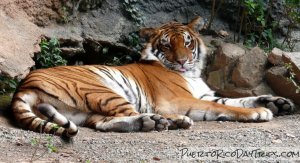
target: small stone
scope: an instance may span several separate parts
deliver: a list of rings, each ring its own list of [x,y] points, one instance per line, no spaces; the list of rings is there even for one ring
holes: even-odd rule
[[[18,141],[17,143],[16,141],[16,145],[19,146],[23,146],[23,143],[22,143]]]
[[[283,141],[279,139],[276,139],[272,140],[272,143],[279,144],[283,143],[281,142]]]
[[[294,135],[287,133],[286,136],[288,137],[295,138],[295,135]]]
[[[162,160],[158,157],[153,157],[153,160],[158,161]]]
[[[226,37],[230,35],[229,34],[228,32],[224,30],[220,30],[218,33],[218,35],[222,37]]]
[[[282,65],[283,63],[282,59],[283,51],[277,48],[273,48],[269,55],[268,56],[268,61],[274,65]]]
[[[70,155],[66,153],[61,153],[60,156],[65,157],[70,157]]]

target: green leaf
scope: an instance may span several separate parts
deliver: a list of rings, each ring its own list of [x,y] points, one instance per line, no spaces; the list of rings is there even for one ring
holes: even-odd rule
[[[31,145],[34,146],[38,144],[39,142],[37,138],[32,138],[31,141]]]
[[[104,47],[102,50],[102,54],[107,54],[109,50],[109,48],[108,47]]]

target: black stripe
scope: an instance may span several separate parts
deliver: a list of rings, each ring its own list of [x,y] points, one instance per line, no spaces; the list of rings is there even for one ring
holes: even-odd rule
[[[217,98],[211,101],[215,102],[219,102],[217,101],[221,99],[221,98]]]
[[[88,97],[90,95],[96,93],[94,92],[91,93],[87,93],[84,95],[85,99],[84,101],[87,101],[85,103],[87,107],[88,110],[93,111],[91,104],[90,106],[91,102],[89,102]],[[100,105],[98,106],[100,107]],[[100,109],[101,109],[102,108],[100,108]]]
[[[190,91],[183,87],[183,86],[171,81],[173,84],[179,87],[184,90],[190,94],[192,94],[191,91]]]
[[[212,96],[208,94],[205,94],[199,97],[201,98],[198,99],[201,99],[206,96]]]
[[[48,121],[53,122],[54,118],[55,118],[55,114],[52,115],[48,117]]]
[[[245,103],[247,101],[243,100],[245,101],[241,100],[243,107],[246,108]]]
[[[18,110],[14,109],[13,112],[14,113],[21,114],[31,112],[31,111],[23,109],[24,110],[16,109]]]
[[[206,118],[207,110],[204,114],[203,119],[203,121],[206,121],[208,119]]]
[[[226,105],[225,104],[225,103],[227,100],[223,98],[222,100],[222,104]]]
[[[25,126],[24,127],[28,128],[32,125],[32,121],[33,122],[35,118],[38,118],[35,116],[31,117],[27,117],[22,119],[20,119],[21,125],[27,125]],[[23,122],[25,121],[30,120],[28,119],[32,119],[27,123]]]
[[[43,131],[46,125],[44,125],[48,122],[46,121],[41,121],[39,124],[34,130],[35,131],[42,133],[43,133]]]
[[[26,89],[30,89],[37,90],[44,93],[45,94],[52,97],[56,99],[59,99],[59,97],[55,95],[51,94],[50,93],[45,91],[45,90],[38,87],[32,86],[26,86]]]
[[[128,115],[130,116],[134,113],[136,112],[132,112]]]
[[[123,97],[119,97],[115,96],[116,97],[111,97],[105,100],[105,102],[100,105],[106,106],[110,101],[117,99],[121,99]]]
[[[66,133],[70,136],[74,136],[78,133],[78,129],[74,132],[68,132]]]
[[[116,108],[126,105],[130,105],[132,103],[126,102],[119,104],[115,106]]]
[[[69,119],[68,122],[61,127],[66,128],[70,128],[70,124],[71,126]]]
[[[186,116],[190,117],[189,116],[189,115],[192,109],[190,107],[185,115]]]
[[[20,101],[26,104],[27,102],[22,99],[23,98],[17,97],[13,97],[12,101]]]
[[[201,54],[201,49],[199,44],[198,47],[198,54]]]

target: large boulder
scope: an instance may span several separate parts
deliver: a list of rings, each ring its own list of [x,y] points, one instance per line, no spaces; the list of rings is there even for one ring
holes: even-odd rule
[[[284,53],[283,54],[282,60],[287,64],[291,64],[291,70],[295,73],[295,77],[299,83],[300,81],[300,52],[297,52],[289,53],[286,52]]]
[[[266,73],[266,79],[268,84],[277,95],[289,98],[293,100],[296,104],[300,105],[300,93],[297,93],[296,90],[297,88],[292,82],[288,81],[288,77],[289,75],[286,67],[282,66],[281,67],[277,66],[279,67],[273,67],[269,69]]]
[[[282,49],[274,48],[270,53],[268,56],[268,60],[271,64],[279,66],[287,65],[291,65],[291,70],[294,74],[295,72],[295,77],[299,83],[300,81],[300,52],[287,52],[280,50]]]
[[[244,56],[240,57],[236,67],[234,69],[232,73],[232,81],[237,87],[252,88],[253,88],[262,82],[264,74],[265,66],[267,62],[267,58],[266,55],[263,50],[257,47],[256,47],[248,51]]]
[[[285,97],[292,99],[296,104],[300,105],[300,94],[297,90],[299,89],[300,77],[300,52],[286,52],[276,48],[275,47],[269,55],[268,60],[268,61],[274,65],[278,65],[275,67],[273,67],[269,69],[266,73],[266,80],[269,85],[276,94]],[[291,76],[291,74],[292,73],[295,75]]]
[[[39,51],[38,40],[42,33],[40,29],[36,25],[29,21],[29,17],[16,6],[10,3],[10,1],[2,1],[0,4],[0,74],[8,76],[14,78],[22,78],[28,73],[30,69],[34,64],[32,58],[35,52]]]
[[[260,48],[256,47],[250,50],[243,48],[238,45],[234,44],[225,43],[220,45],[216,51],[213,61],[208,69],[208,77],[207,82],[209,86],[215,90],[219,94],[230,97],[240,97],[257,95],[266,94],[273,94],[273,92],[263,80],[264,76],[265,67],[267,60],[267,58],[265,54]]]
[[[270,53],[269,52],[268,58],[268,62],[269,62],[274,65],[283,65],[282,57],[283,53],[283,52],[282,50],[275,47],[275,49],[274,47]]]

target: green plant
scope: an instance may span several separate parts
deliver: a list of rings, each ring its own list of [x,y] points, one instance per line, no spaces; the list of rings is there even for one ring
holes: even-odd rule
[[[298,25],[300,24],[300,0],[285,0],[284,8],[284,12],[283,15],[288,21],[287,31],[283,41],[281,44],[281,46],[286,47],[287,50],[292,51],[294,50],[296,40],[294,39],[292,39],[292,29]]]
[[[138,1],[136,0],[124,0],[123,5],[126,11],[135,22],[137,26],[141,26],[144,25],[144,18],[141,13],[141,11],[137,8],[135,4]]]
[[[42,126],[44,125],[45,121],[42,121],[40,125],[40,132],[39,137],[32,138],[31,141],[31,146],[34,146],[35,148],[35,149],[31,157],[30,162],[36,161],[37,160],[44,156],[48,153],[58,152],[58,150],[56,146],[55,148],[54,141],[54,135],[48,135],[46,138],[46,140],[42,140]],[[39,149],[42,144],[44,149],[43,152],[38,156],[37,157],[38,149]],[[54,125],[53,128],[54,132],[55,130],[56,132],[59,127],[58,125]]]
[[[292,64],[290,63],[286,63],[285,66],[286,70],[287,68],[288,74],[287,81],[288,81],[293,84],[296,88],[296,93],[300,93],[300,86],[296,79],[296,75],[292,68]]]
[[[70,16],[68,10],[67,12],[67,8],[68,7],[64,6],[62,8],[61,18],[61,22],[64,23],[69,23],[70,19]]]
[[[112,60],[107,60],[105,63],[105,65],[114,66],[119,66],[130,63],[131,61],[132,63],[132,57],[129,55],[124,55],[120,57],[116,57],[116,56],[111,59]]]
[[[14,92],[17,87],[18,83],[18,81],[14,79],[8,77],[0,76],[0,94],[4,94],[10,92]]]
[[[298,25],[300,21],[300,14],[299,10],[300,6],[300,0],[284,0],[283,3],[284,13],[282,13],[284,18],[289,20],[288,30],[285,38],[282,44],[279,44],[274,34],[277,29],[278,31],[279,25],[280,20],[276,19],[271,19],[271,12],[277,8],[273,5],[277,2],[273,0],[263,1],[265,0],[243,0],[245,1],[238,0],[238,6],[240,6],[238,12],[239,18],[236,24],[236,29],[238,33],[237,41],[239,42],[242,34],[244,35],[244,41],[245,45],[251,47],[256,46],[260,47],[266,51],[269,51],[276,47],[282,48],[287,47],[291,51],[293,51],[294,43],[291,39],[291,34],[292,28]]]
[[[267,2],[267,7],[264,7],[264,1],[262,0],[245,0],[242,4],[244,7],[241,19],[244,21],[241,21],[239,33],[241,32],[242,28],[244,28],[246,40],[244,41],[247,46],[253,46],[257,45],[266,50],[266,51],[270,51],[276,45],[272,30],[272,27],[269,22],[268,24],[270,11],[272,7],[272,1]],[[243,25],[242,22],[246,22]]]
[[[141,40],[138,34],[136,33],[138,32],[133,32],[126,35],[122,35],[120,39],[120,41],[130,48],[135,52],[137,53],[141,51],[143,48],[143,44],[142,46]]]
[[[40,42],[41,51],[36,57],[36,64],[37,68],[45,68],[57,66],[62,65],[66,65],[67,63],[67,61],[61,57],[61,51],[59,47],[59,41],[55,38],[53,38],[48,41],[47,39],[42,39],[41,44]]]
[[[128,51],[119,52],[115,53],[113,58],[108,59],[105,63],[105,64],[110,65],[122,65],[130,63],[139,59],[140,57],[140,53],[143,48],[142,42],[137,32],[132,32],[127,35],[123,35],[121,36],[119,41],[126,45],[128,49],[126,50]]]

